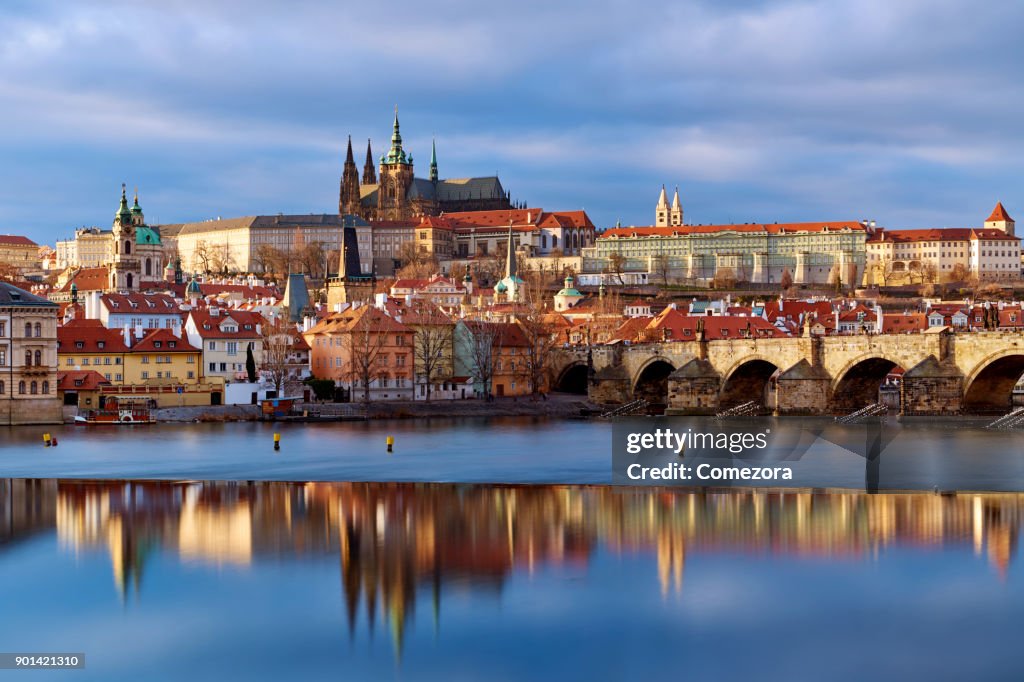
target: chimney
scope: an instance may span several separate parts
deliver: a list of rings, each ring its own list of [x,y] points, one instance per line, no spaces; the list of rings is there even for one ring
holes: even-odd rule
[[[131,339],[131,334],[129,325],[125,324],[123,328],[123,339],[125,346],[130,348],[132,344]]]
[[[136,339],[141,340],[144,335],[144,331],[142,325],[137,325],[134,332]]]

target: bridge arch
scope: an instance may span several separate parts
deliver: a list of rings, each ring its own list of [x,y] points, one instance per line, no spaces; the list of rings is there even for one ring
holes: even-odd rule
[[[767,405],[767,394],[771,380],[781,369],[774,361],[759,355],[745,357],[733,364],[723,376],[719,397],[719,409],[728,409],[752,400],[758,402],[763,407]]]
[[[588,390],[589,370],[586,362],[576,361],[565,366],[558,374],[555,381],[552,386],[552,391],[581,395],[586,395]]]
[[[861,355],[849,361],[836,375],[831,387],[831,403],[834,410],[843,412],[854,411],[879,400],[879,390],[887,375],[894,369],[902,366],[899,361],[882,353],[874,352]]]
[[[1017,349],[1008,349],[991,354],[980,362],[964,380],[964,389],[963,408],[965,412],[980,413],[988,413],[1005,412],[1012,409],[1012,390],[1024,372],[1024,351]]]
[[[633,395],[637,398],[642,398],[653,404],[668,404],[668,376],[677,369],[668,358],[659,355],[647,359],[637,372],[632,384]]]

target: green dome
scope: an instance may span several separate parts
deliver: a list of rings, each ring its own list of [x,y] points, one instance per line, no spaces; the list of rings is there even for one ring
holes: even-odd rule
[[[193,277],[187,286],[186,290],[186,294],[192,294],[201,295],[201,289],[199,283]]]
[[[507,291],[507,287],[502,280],[498,282],[494,289],[496,293],[504,293]]]
[[[579,297],[583,296],[577,289],[573,288],[564,288],[558,292],[557,296],[568,296]]]

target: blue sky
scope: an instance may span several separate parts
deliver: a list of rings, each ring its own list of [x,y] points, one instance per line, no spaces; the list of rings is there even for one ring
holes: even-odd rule
[[[0,6],[0,154],[0,233],[21,233],[50,244],[82,225],[110,225],[122,181],[138,188],[149,223],[266,213],[335,211],[346,136],[352,134],[361,166],[366,137],[373,137],[375,155],[384,152],[394,105],[400,106],[403,136],[425,176],[431,136],[436,135],[441,177],[498,173],[515,198],[549,209],[586,209],[598,225],[650,223],[659,187],[679,185],[689,223],[869,219],[894,228],[979,225],[998,198],[1014,216],[1024,212],[1024,135],[1021,128],[1024,3],[1014,0],[974,3],[958,0],[836,0],[829,2],[638,2],[597,0],[555,3],[531,0],[503,6],[447,1],[358,3],[165,0],[161,3],[16,1]]]

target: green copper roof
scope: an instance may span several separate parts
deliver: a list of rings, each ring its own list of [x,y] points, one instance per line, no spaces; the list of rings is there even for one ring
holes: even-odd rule
[[[138,226],[136,229],[136,244],[160,244],[161,240],[159,234],[151,228],[147,226]]]
[[[122,184],[122,193],[119,206],[119,209],[116,216],[121,217],[130,217],[130,212],[126,195],[126,188],[125,184]]]
[[[393,134],[391,139],[392,145],[386,156],[382,157],[382,163],[387,165],[400,164],[411,164],[412,160],[410,156],[407,160],[406,154],[402,147],[402,137],[401,139],[397,105],[395,111],[395,117],[393,127]]]
[[[201,295],[201,289],[197,280],[193,277],[187,286],[186,290],[186,294],[192,294]]]

